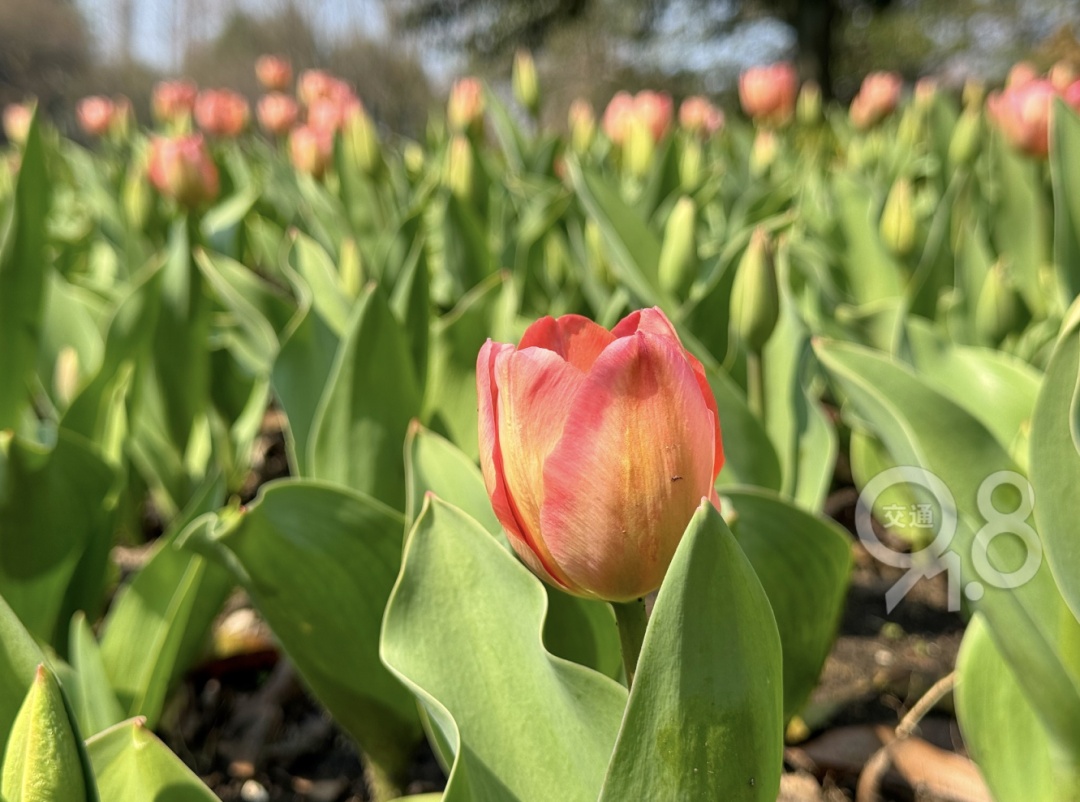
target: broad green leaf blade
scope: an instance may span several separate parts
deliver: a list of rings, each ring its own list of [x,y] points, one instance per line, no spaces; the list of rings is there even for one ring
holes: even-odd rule
[[[112,536],[113,510],[109,495],[116,478],[113,470],[82,437],[61,429],[51,451],[0,431],[0,592],[33,636],[64,650],[67,642],[67,624],[75,609],[97,610],[102,601],[107,558]],[[77,600],[66,601],[69,586],[78,579],[86,590]],[[82,577],[76,577],[76,567],[88,551],[94,555]],[[77,606],[65,610],[68,604],[77,601]]]
[[[861,416],[868,419],[898,465],[919,466],[942,481],[953,499],[938,499],[946,516],[949,504],[955,504],[956,528],[941,559],[951,558],[960,575],[952,578],[965,590],[972,581],[980,584],[971,605],[985,615],[996,642],[1049,730],[1063,746],[1080,750],[1080,675],[1071,670],[1060,644],[1080,637],[1080,625],[1070,614],[1044,560],[1031,563],[1027,542],[1020,537],[994,537],[985,544],[985,555],[991,566],[998,566],[995,577],[977,569],[974,559],[977,532],[1014,532],[1028,523],[1001,516],[1018,507],[1016,499],[1004,501],[1000,512],[985,509],[986,501],[980,505],[980,488],[999,471],[1016,471],[1016,466],[987,429],[963,409],[935,391],[909,369],[877,352],[855,345],[821,341],[816,345],[821,362],[839,383]],[[1015,579],[1028,563],[1035,566],[1034,573],[1017,587],[1000,586],[1011,581],[1001,572],[1011,572]]]
[[[973,758],[979,766],[996,802],[1077,802],[1080,798],[1080,761],[1074,754],[1070,767],[1067,755],[1055,755],[1055,745],[1025,695],[1015,675],[994,643],[985,620],[980,614],[972,618],[964,635],[957,661],[956,711],[965,742]]]
[[[476,522],[452,506],[430,496],[407,542],[403,566],[385,615],[381,651],[385,663],[414,691],[455,760],[443,799],[453,800],[550,800],[555,788],[559,800],[596,800],[625,704],[626,691],[612,679],[549,654],[540,643],[546,604],[541,583]]]
[[[419,516],[425,497],[429,492],[453,504],[482,525],[509,551],[509,545],[494,513],[480,469],[449,441],[414,422],[406,442],[406,461],[408,481],[408,520],[410,524]],[[544,643],[554,654],[597,670],[616,678],[622,670],[620,644],[610,605],[573,597],[554,589],[546,588],[549,592],[549,608],[544,629]]]
[[[1074,326],[1063,334],[1052,357],[1039,395],[1032,426],[1030,446],[1030,474],[1036,497],[1034,512],[1047,560],[1061,592],[1076,618],[1080,620],[1080,520],[1077,516],[1075,493],[1080,484],[1080,451],[1074,438],[1075,416],[1080,406],[1080,327]],[[1080,663],[1075,669],[1080,673]]]
[[[1080,117],[1063,101],[1055,99],[1050,132],[1051,142],[1049,158],[1054,200],[1054,246],[1055,264],[1063,297],[1067,301],[1080,295],[1080,177],[1074,167],[1080,160]]]
[[[295,266],[298,275],[310,290],[314,310],[338,337],[345,337],[352,311],[348,295],[344,291],[339,273],[331,257],[319,244],[309,237],[293,230],[294,241],[291,261]]]
[[[51,671],[43,664],[38,666],[34,680],[13,723],[0,770],[0,797],[7,802],[52,802],[56,800],[83,802],[93,797],[93,779],[85,772],[79,746],[81,740],[69,717],[59,684]]]
[[[75,686],[68,688],[76,717],[81,731],[89,735],[99,732],[122,721],[124,717],[123,711],[110,684],[97,642],[84,614],[79,612],[71,620],[69,653],[76,678]]]
[[[843,261],[848,284],[854,302],[858,305],[871,304],[880,300],[897,298],[903,293],[904,279],[901,267],[886,249],[878,234],[878,227],[871,217],[875,205],[869,188],[845,175],[841,175],[833,182],[840,213],[840,220],[847,242],[846,256]]]
[[[579,199],[588,214],[599,226],[612,257],[612,266],[623,286],[634,295],[639,305],[647,306],[658,304],[670,313],[677,308],[672,300],[667,298],[659,286],[658,275],[661,245],[659,237],[651,231],[645,220],[599,177],[582,169],[576,161],[568,159],[567,166]]]
[[[722,432],[725,461],[717,482],[719,487],[731,485],[751,485],[781,491],[783,476],[780,460],[764,426],[752,413],[741,390],[726,372],[718,369],[708,372],[710,386],[716,399]]]
[[[86,743],[102,800],[139,800],[143,802],[214,802],[215,796],[184,763],[159,740],[141,718],[123,722],[88,739]]]
[[[766,592],[774,614],[783,650],[783,683],[785,720],[799,713],[815,686],[838,629],[843,609],[852,560],[850,538],[829,520],[812,515],[783,498],[766,490],[730,488],[723,491],[723,498],[729,500],[735,512],[730,528]]]
[[[150,559],[128,583],[120,588],[105,619],[101,639],[101,656],[112,685],[128,716],[140,715],[152,724],[158,721],[171,682],[188,667],[204,644],[213,621],[233,586],[231,574],[224,567],[176,544],[190,529],[210,527],[212,520],[207,515],[224,501],[224,485],[219,475],[207,481],[161,539]]]
[[[42,307],[49,267],[45,260],[46,230],[50,182],[47,176],[42,141],[35,115],[21,154],[14,199],[0,225],[0,357],[0,417],[0,429],[15,428],[22,411],[30,402],[29,384],[35,364],[39,342]]]
[[[1042,164],[1014,150],[1002,136],[991,137],[992,146],[989,151],[1000,187],[997,204],[992,210],[991,232],[999,254],[1003,255],[1018,290],[1030,310],[1038,317],[1045,314],[1050,301],[1037,274],[1050,258],[1050,217],[1043,183]]]
[[[781,644],[769,602],[751,566],[717,510],[705,500],[690,523],[656,598],[622,725],[600,797],[601,802],[620,802],[631,799],[698,800],[712,799],[773,801],[777,799],[782,762],[783,736],[783,690]]]
[[[396,509],[404,509],[405,491],[403,444],[410,421],[421,413],[421,397],[406,337],[378,287],[369,287],[349,322],[348,332],[338,351],[326,390],[314,419],[309,462],[313,478],[335,482],[371,496]]]
[[[20,707],[34,680],[36,667],[45,661],[44,655],[4,598],[0,595],[0,757],[2,757],[12,726]]]
[[[286,480],[265,485],[255,502],[240,513],[223,514],[215,532],[194,534],[211,545],[236,574],[313,692],[343,727],[356,738],[364,752],[393,776],[402,770],[420,733],[414,699],[379,661],[378,642],[382,615],[401,562],[403,519],[399,513],[372,499],[340,487],[309,481]]]

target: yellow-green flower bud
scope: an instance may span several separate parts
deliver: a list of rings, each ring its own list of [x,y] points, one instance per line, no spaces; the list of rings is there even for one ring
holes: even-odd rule
[[[34,680],[13,724],[7,744],[0,781],[0,797],[8,802],[50,802],[54,800],[85,802],[86,794],[85,781],[76,738],[56,679],[44,665],[39,665]]]
[[[986,88],[983,83],[973,79],[970,79],[965,82],[962,92],[962,104],[964,108],[982,108],[986,95]]]
[[[665,292],[680,296],[688,290],[694,279],[697,268],[697,252],[695,232],[696,207],[694,201],[687,195],[677,201],[667,219],[659,262],[658,273],[659,284]]]
[[[774,130],[767,128],[760,128],[757,132],[752,147],[749,159],[750,174],[757,178],[766,174],[776,159],[779,146],[778,140]]]
[[[363,264],[361,255],[355,240],[351,237],[346,237],[341,244],[339,258],[339,271],[342,288],[348,296],[354,299],[358,298],[365,281]]]
[[[915,244],[916,234],[916,224],[913,206],[913,190],[910,180],[906,178],[900,178],[894,184],[887,197],[879,224],[879,229],[882,239],[891,252],[898,256],[905,256],[910,253]]]
[[[580,98],[573,101],[568,111],[568,121],[571,137],[571,143],[575,152],[583,153],[589,149],[594,139],[596,132],[596,122],[594,110],[586,100]]]
[[[344,130],[343,142],[346,158],[355,168],[370,176],[376,175],[382,167],[381,149],[378,132],[374,122],[363,107],[358,107],[347,119]]]
[[[773,332],[779,317],[779,292],[769,239],[764,229],[757,228],[753,233],[749,244],[738,266],[733,285],[730,304],[730,324],[733,335],[753,352],[760,352]]]
[[[463,135],[454,135],[451,139],[448,150],[445,182],[455,196],[461,201],[468,202],[473,198],[476,184],[476,172],[475,159],[469,139]]]
[[[974,322],[976,334],[984,341],[996,345],[1015,329],[1019,321],[1020,314],[1019,301],[1011,281],[1002,263],[998,262],[989,271],[977,299]]]
[[[54,369],[53,382],[54,395],[59,405],[63,408],[69,406],[74,397],[79,385],[80,373],[79,356],[77,351],[71,346],[65,346],[59,351]]]
[[[968,165],[973,162],[979,151],[981,144],[983,130],[982,123],[983,116],[979,108],[975,106],[968,106],[961,114],[954,128],[950,141],[948,151],[948,161],[950,166],[954,168],[963,165]]]
[[[402,153],[402,157],[405,169],[409,176],[414,180],[420,177],[423,173],[425,162],[425,156],[423,148],[417,143],[409,141],[404,147]]]
[[[686,192],[693,192],[701,183],[701,176],[703,160],[702,144],[697,137],[688,137],[683,140],[678,165],[681,189]]]
[[[651,165],[655,150],[653,135],[645,120],[635,117],[630,123],[623,152],[625,167],[631,175],[639,178],[646,175]]]
[[[804,82],[799,93],[796,108],[796,118],[800,124],[808,126],[818,124],[822,118],[822,95],[820,86],[813,80]]]
[[[534,116],[538,114],[540,104],[539,87],[536,67],[531,53],[525,50],[520,50],[515,53],[512,71],[512,85],[515,99]]]

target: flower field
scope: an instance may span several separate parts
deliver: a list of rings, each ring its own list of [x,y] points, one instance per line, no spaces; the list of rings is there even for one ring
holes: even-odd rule
[[[0,199],[0,796],[5,802],[215,799],[176,735],[193,673],[254,650],[222,634],[224,613],[250,607],[271,633],[265,640],[359,752],[366,799],[410,798],[417,755],[429,749],[445,778],[414,800],[760,800],[793,799],[894,799],[887,775],[924,716],[943,702],[959,727],[954,757],[967,785],[934,784],[928,799],[1080,802],[1080,80],[1063,64],[1044,76],[1022,63],[996,92],[872,73],[848,107],[826,101],[786,63],[749,70],[739,83],[740,110],[654,92],[618,93],[602,111],[577,101],[559,132],[541,126],[542,95],[530,57],[518,55],[510,98],[468,77],[457,82],[420,142],[389,135],[340,79],[265,56],[255,67],[266,94],[257,100],[177,79],[157,86],[152,125],[139,125],[124,98],[86,97],[76,110],[88,147],[60,135],[30,103],[5,110]],[[816,696],[861,564],[887,567],[872,615],[885,626],[919,588],[934,586],[964,629],[957,659],[938,684],[905,700],[882,746],[839,781],[797,759],[798,745],[830,729]],[[794,796],[788,780],[799,774],[842,796]]]

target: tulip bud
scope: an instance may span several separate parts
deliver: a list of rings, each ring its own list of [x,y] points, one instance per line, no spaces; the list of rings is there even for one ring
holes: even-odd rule
[[[612,97],[607,106],[604,114],[602,124],[605,135],[617,146],[622,146],[627,137],[630,124],[634,116],[634,101],[632,95],[622,90]]]
[[[1034,81],[1039,80],[1040,75],[1037,67],[1029,61],[1019,61],[1011,67],[1007,76],[1005,84],[1006,88],[1018,88]]]
[[[24,145],[27,139],[35,111],[36,101],[29,101],[22,103],[10,103],[4,108],[3,123],[4,133],[9,141],[18,145]]]
[[[623,149],[624,163],[630,175],[640,178],[647,174],[652,162],[655,149],[653,137],[645,121],[635,117],[630,123],[625,144]]]
[[[794,115],[798,86],[798,76],[793,65],[782,62],[763,67],[756,67],[748,69],[741,74],[739,80],[739,96],[744,112],[757,123],[775,127],[787,125]]]
[[[539,87],[536,67],[532,56],[527,50],[518,50],[514,58],[512,72],[512,85],[514,95],[518,102],[534,116],[538,115],[540,104]]]
[[[358,298],[365,282],[362,258],[355,239],[348,237],[341,242],[339,261],[339,271],[341,279],[342,288],[349,297],[354,299]]]
[[[658,271],[659,284],[664,291],[673,295],[680,296],[688,290],[694,279],[697,268],[697,251],[695,235],[696,205],[690,197],[684,196],[676,202],[667,220],[660,255]]]
[[[415,180],[420,177],[423,173],[425,162],[425,156],[423,148],[419,144],[410,141],[406,143],[402,150],[402,158],[404,166],[409,176]]]
[[[1063,93],[1080,78],[1074,65],[1066,61],[1058,61],[1052,67],[1048,75],[1048,79],[1058,92]]]
[[[796,110],[796,115],[799,123],[805,126],[817,125],[822,119],[822,95],[820,85],[814,81],[806,81],[799,92]]]
[[[458,80],[452,87],[447,109],[447,121],[452,133],[466,133],[470,135],[479,135],[482,128],[485,103],[482,85],[478,78],[469,77]]]
[[[529,569],[550,585],[581,597],[613,601],[636,600],[659,587],[685,529],[704,497],[720,507],[713,485],[724,460],[716,403],[700,363],[684,349],[673,327],[660,309],[635,311],[609,331],[580,315],[541,319],[529,327],[517,346],[487,341],[477,359],[480,462],[489,498],[514,550]]]
[[[90,96],[81,99],[77,105],[76,111],[79,124],[84,133],[94,137],[101,137],[109,132],[115,104],[108,98],[103,96]]]
[[[349,115],[345,124],[343,141],[346,159],[355,167],[365,174],[371,176],[377,175],[382,166],[382,156],[378,131],[373,121],[362,105],[357,105]]]
[[[53,385],[54,395],[59,405],[63,408],[69,406],[78,388],[80,376],[78,352],[72,346],[64,346],[58,353],[53,375]]]
[[[694,138],[684,142],[680,152],[678,165],[681,188],[686,192],[692,192],[700,185],[703,160],[703,153],[702,144],[698,139]]]
[[[596,131],[596,120],[592,105],[580,98],[573,101],[568,111],[568,121],[571,138],[571,145],[575,152],[580,153],[586,152],[592,144]]]
[[[453,195],[463,202],[470,202],[476,191],[476,170],[475,159],[470,142],[467,138],[461,135],[455,135],[451,139],[448,151],[445,183],[450,189]]]
[[[152,108],[155,119],[162,123],[176,130],[188,125],[195,104],[198,92],[197,86],[193,82],[181,79],[172,81],[160,82],[154,86],[152,97]]]
[[[910,179],[900,178],[894,184],[887,197],[879,224],[879,231],[883,241],[888,249],[897,256],[905,256],[910,253],[915,244],[916,232],[916,223],[913,210],[913,191]]]
[[[0,798],[14,802],[31,802],[35,800],[64,800],[68,802],[84,802],[86,795],[85,777],[75,734],[62,697],[60,688],[52,672],[43,665],[39,665],[32,685],[18,712],[9,735],[0,778]]]
[[[219,189],[218,172],[201,134],[170,138],[155,138],[151,143],[148,165],[148,174],[151,182],[162,195],[190,208],[209,202],[217,197]]]
[[[306,173],[318,179],[324,176],[333,158],[333,150],[334,140],[332,132],[315,128],[309,125],[304,125],[292,130],[289,139],[290,158],[294,167],[301,172]]]
[[[981,339],[994,345],[998,344],[1018,326],[1020,315],[1019,301],[1010,279],[1002,263],[998,261],[989,271],[979,294],[976,305],[974,323],[976,333]]]
[[[236,138],[246,129],[250,115],[249,103],[243,96],[229,89],[210,89],[199,93],[195,100],[194,113],[195,119],[200,129],[211,136],[227,138]]]
[[[261,86],[269,92],[282,92],[287,91],[292,81],[292,67],[288,60],[278,56],[270,55],[263,55],[256,62],[255,69],[257,78]]]
[[[749,244],[738,266],[733,285],[730,304],[730,323],[733,334],[752,352],[760,352],[773,332],[779,317],[779,293],[769,239],[764,229],[756,228],[753,233]]]
[[[692,96],[685,99],[679,107],[679,123],[683,130],[695,137],[704,139],[712,136],[723,127],[725,120],[723,112],[702,96]]]
[[[754,140],[749,158],[749,167],[751,175],[755,177],[760,177],[766,174],[776,159],[779,146],[778,138],[773,130],[767,128],[763,128],[758,130]]]
[[[108,133],[113,140],[119,142],[124,142],[128,140],[134,123],[134,113],[130,99],[123,95],[113,97],[113,112]]]
[[[874,72],[866,75],[858,93],[851,103],[850,112],[851,121],[859,130],[865,130],[876,125],[893,113],[898,105],[903,85],[902,78],[895,72]]]
[[[257,116],[261,127],[269,134],[280,137],[286,135],[295,124],[299,116],[299,107],[295,99],[280,92],[272,92],[261,97],[257,106]]]
[[[948,162],[951,167],[955,168],[962,165],[970,165],[978,154],[981,146],[982,134],[982,122],[983,116],[977,107],[968,107],[963,111],[958,119],[949,143],[948,156]]]
[[[126,176],[123,189],[123,206],[128,224],[133,230],[140,231],[144,230],[150,215],[152,201],[149,186],[146,179],[145,167],[141,165],[141,169],[129,169]],[[145,154],[139,161],[145,162]]]
[[[916,81],[914,92],[914,105],[921,113],[925,114],[929,112],[938,94],[938,82],[933,76],[925,76]]]
[[[981,108],[986,98],[986,86],[981,82],[974,79],[968,79],[965,83],[962,92],[962,104],[964,108]]]

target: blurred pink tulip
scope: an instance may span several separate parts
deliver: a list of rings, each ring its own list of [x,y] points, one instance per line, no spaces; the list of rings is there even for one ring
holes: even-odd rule
[[[260,125],[267,133],[277,136],[284,136],[293,127],[299,116],[299,107],[297,101],[291,96],[278,92],[272,92],[261,97],[257,105],[257,115]]]
[[[447,109],[447,120],[451,131],[456,133],[477,132],[482,124],[485,106],[483,87],[479,79],[471,76],[457,80],[451,89]]]
[[[670,322],[658,308],[632,312],[610,331],[581,316],[546,317],[529,326],[517,347],[488,340],[479,353],[477,365],[481,466],[492,505],[515,551],[532,571],[549,584],[576,595],[619,602],[639,598],[659,587],[687,524],[704,498],[719,504],[713,485],[724,460],[716,402],[700,363],[684,349]]]
[[[798,75],[793,65],[787,62],[780,62],[765,66],[749,68],[741,74],[739,81],[739,96],[742,107],[747,116],[756,122],[772,126],[783,126],[790,122],[794,114],[799,86]]]
[[[294,129],[289,136],[289,148],[291,161],[295,169],[320,179],[325,173],[332,159],[334,139],[332,131],[316,128],[310,125],[304,125]]]
[[[193,110],[198,92],[197,86],[194,82],[184,79],[159,82],[155,85],[152,96],[152,108],[155,119],[165,124],[175,124],[188,118]]]
[[[1041,159],[1047,157],[1049,148],[1049,130],[1054,98],[1061,97],[1073,108],[1080,110],[1080,81],[1075,82],[1062,93],[1048,79],[1039,79],[1007,87],[1003,91],[992,93],[987,99],[987,110],[991,120],[995,123],[1011,146],[1023,153]]]
[[[849,112],[852,122],[858,129],[865,130],[879,123],[894,112],[899,103],[903,82],[899,74],[892,72],[872,72],[865,77],[858,93],[852,101]]]
[[[99,137],[103,136],[109,132],[115,109],[113,101],[105,96],[89,96],[80,100],[76,109],[78,122],[81,129],[90,136]]]
[[[693,96],[685,99],[680,106],[679,113],[679,122],[681,127],[689,133],[703,137],[710,137],[723,127],[725,120],[723,112],[702,96]]]
[[[151,142],[148,170],[150,181],[162,195],[190,208],[212,201],[217,197],[219,190],[219,179],[217,170],[201,133],[169,138],[155,137]]]
[[[292,81],[292,68],[289,61],[279,56],[271,55],[263,55],[256,62],[255,69],[257,78],[261,86],[268,91],[284,92],[289,88]]]
[[[19,103],[10,103],[5,106],[3,116],[3,126],[5,135],[9,141],[18,144],[24,144],[27,138],[34,112],[34,101]]]
[[[636,122],[642,123],[648,131],[654,143],[659,142],[667,133],[672,123],[674,107],[673,101],[669,95],[649,90],[644,90],[633,96],[624,91],[613,96],[605,111],[602,123],[604,132],[613,143],[620,146],[625,144],[632,126]]]
[[[247,128],[250,112],[248,101],[241,94],[229,89],[208,89],[200,92],[195,100],[194,115],[199,128],[211,136],[227,138],[236,138]]]

